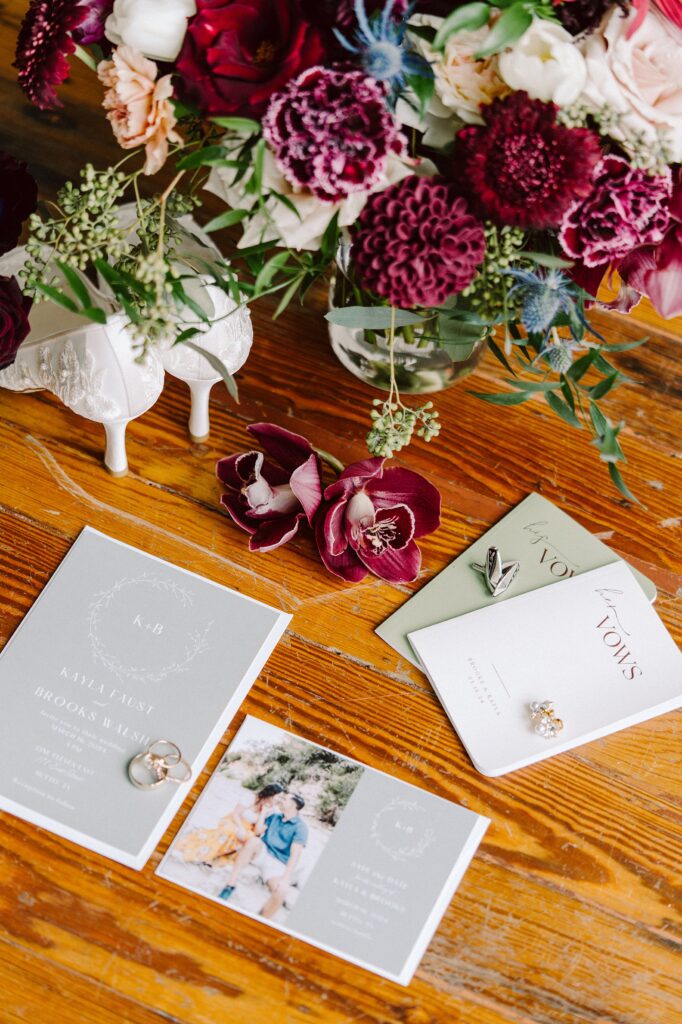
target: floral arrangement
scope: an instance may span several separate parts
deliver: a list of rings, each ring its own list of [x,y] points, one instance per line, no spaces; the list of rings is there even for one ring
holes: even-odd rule
[[[254,450],[221,459],[215,468],[219,480],[227,488],[220,501],[235,523],[250,535],[250,551],[270,552],[290,540],[303,529],[311,528],[322,563],[334,575],[347,582],[359,582],[371,573],[393,584],[415,581],[421,566],[421,554],[415,540],[436,530],[440,524],[440,495],[437,489],[418,473],[402,468],[385,468],[383,458],[369,458],[344,468],[334,456],[314,448],[306,438],[272,424],[260,423],[247,427],[266,452]],[[337,480],[323,487],[323,463],[337,474]]]
[[[115,168],[84,168],[81,182],[64,186],[55,207],[30,217],[29,259],[21,278],[23,292],[36,301],[46,295],[95,320],[106,315],[88,284],[103,280],[127,315],[142,356],[148,344],[199,344],[209,318],[188,294],[187,281],[198,274],[227,290],[237,304],[278,292],[276,315],[332,271],[342,286],[329,322],[386,337],[390,360],[387,400],[375,399],[367,442],[371,456],[390,457],[417,433],[429,441],[441,427],[431,402],[411,407],[403,402],[394,362],[395,346],[434,344],[458,357],[485,343],[502,365],[507,391],[479,396],[502,406],[518,405],[539,394],[568,425],[587,427],[618,488],[632,498],[620,474],[620,429],[602,413],[598,401],[624,378],[609,356],[643,342],[609,344],[588,325],[601,281],[620,280],[613,308],[627,312],[645,294],[664,318],[682,315],[682,5],[674,0],[340,0],[31,0],[17,43],[18,82],[30,100],[43,109],[54,108],[72,56],[85,60],[99,79],[106,116],[125,154]],[[204,227],[209,232],[238,226],[241,236],[229,259],[198,266],[180,252],[177,218],[198,208],[205,188],[223,199],[227,208]],[[145,181],[172,163],[171,184],[151,196]],[[122,227],[116,209],[123,198],[136,200],[135,224]],[[14,293],[10,322],[22,331],[22,309]]]

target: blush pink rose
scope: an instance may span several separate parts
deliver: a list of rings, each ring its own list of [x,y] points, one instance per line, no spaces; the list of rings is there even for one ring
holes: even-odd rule
[[[107,89],[103,102],[115,136],[122,148],[131,149],[144,145],[146,156],[144,173],[150,175],[159,171],[167,159],[169,141],[182,145],[182,138],[175,130],[176,120],[170,99],[173,92],[171,75],[167,75],[157,80],[157,65],[128,46],[121,46],[114,50],[112,60],[99,62],[98,76]]]

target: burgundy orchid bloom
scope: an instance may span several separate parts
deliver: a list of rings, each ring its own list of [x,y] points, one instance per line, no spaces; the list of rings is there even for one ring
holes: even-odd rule
[[[384,469],[384,458],[371,458],[348,466],[324,492],[325,503],[320,509],[316,521],[316,540],[322,560],[328,570],[348,582],[360,581],[370,572],[390,583],[412,582],[417,576],[421,565],[421,553],[414,539],[433,532],[440,524],[440,495],[437,489],[418,473],[402,468]]]
[[[306,438],[271,424],[259,423],[247,427],[271,458],[266,458],[260,451],[251,451],[219,460],[216,466],[217,477],[229,490],[222,495],[221,502],[236,524],[251,535],[249,546],[252,551],[271,551],[290,540],[297,532],[304,518],[311,526],[322,499],[321,469],[319,457]]]

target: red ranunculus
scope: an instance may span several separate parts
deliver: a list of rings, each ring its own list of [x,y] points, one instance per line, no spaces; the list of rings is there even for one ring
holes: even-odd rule
[[[4,369],[12,364],[15,360],[18,348],[30,331],[28,316],[32,303],[31,299],[23,295],[17,281],[14,277],[0,277],[0,370]]]
[[[400,467],[384,469],[384,458],[370,458],[347,467],[336,481],[324,491],[325,504],[321,506],[316,519],[316,540],[322,560],[329,571],[347,581],[356,583],[370,572],[391,583],[411,582],[417,577],[421,564],[421,553],[414,539],[433,532],[440,524],[440,493],[430,482],[415,472]]]
[[[236,524],[252,535],[249,546],[252,551],[270,551],[285,543],[295,535],[305,518],[310,525],[320,504],[322,494],[320,460],[309,442],[301,436],[272,424],[260,423],[247,427],[272,459],[266,459],[262,452],[252,451],[221,459],[216,465],[217,477],[229,490],[222,495],[221,502]]]
[[[208,116],[239,114],[258,118],[265,111],[269,98],[300,72],[322,61],[325,54],[321,32],[302,16],[299,0],[197,0],[197,14],[190,20],[186,37],[177,64],[186,98],[192,101]]]

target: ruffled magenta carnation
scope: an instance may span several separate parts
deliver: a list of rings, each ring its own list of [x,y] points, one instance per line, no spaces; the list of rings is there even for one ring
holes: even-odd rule
[[[573,201],[586,197],[591,192],[593,171],[601,155],[599,137],[595,132],[581,128],[568,128],[556,123],[556,105],[531,99],[523,90],[493,101],[484,111],[486,125],[468,126],[458,133],[456,150],[457,170],[463,184],[469,191],[478,213],[498,223],[540,229],[557,227]]]
[[[405,148],[405,140],[387,106],[385,92],[382,86],[363,72],[317,66],[304,72],[273,97],[263,120],[263,135],[275,154],[280,170],[291,183],[307,189],[320,199],[331,203],[340,201],[352,193],[365,191],[379,182],[387,155],[392,152],[402,154]]]
[[[580,260],[590,268],[623,258],[639,247],[653,245],[662,241],[669,224],[669,203],[672,191],[672,178],[669,170],[666,175],[653,176],[638,168],[634,168],[622,157],[607,154],[595,168],[592,193],[585,199],[574,201],[564,216],[559,237],[563,249],[570,257]]]
[[[197,14],[189,21],[187,33],[176,66],[180,76],[178,84],[186,97],[196,104],[205,115],[242,115],[258,118],[262,115],[271,96],[302,70],[324,60],[325,52],[321,31],[302,16],[300,0],[197,0]]]
[[[30,101],[40,109],[53,109],[62,106],[55,89],[68,77],[69,67],[67,57],[75,51],[75,44],[70,35],[86,17],[87,9],[71,0],[31,0],[18,35],[14,66],[19,71],[18,82]]]
[[[439,177],[424,178],[412,175],[382,191],[370,196],[353,231],[353,257],[358,277],[362,284],[397,307],[439,306],[450,296],[460,292],[470,284],[485,253],[485,239],[482,225],[471,213],[466,201],[452,184]]]

